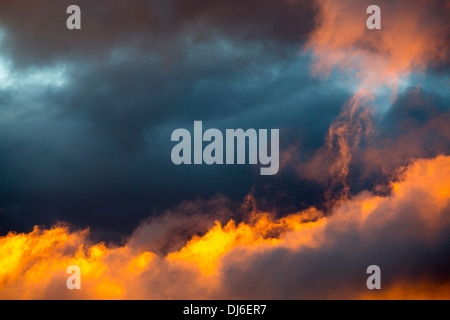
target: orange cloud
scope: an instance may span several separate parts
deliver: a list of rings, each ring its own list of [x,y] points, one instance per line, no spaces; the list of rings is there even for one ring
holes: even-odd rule
[[[372,114],[383,109],[377,103],[382,99],[384,108],[391,105],[396,100],[402,81],[406,82],[411,72],[421,72],[431,65],[447,61],[449,54],[448,38],[449,34],[449,23],[444,12],[448,12],[448,5],[443,1],[378,1],[377,5],[381,8],[381,30],[367,30],[366,20],[369,16],[366,12],[367,7],[373,3],[366,1],[345,0],[341,1],[325,0],[317,0],[318,13],[317,26],[311,35],[305,50],[311,52],[312,62],[311,67],[313,75],[327,77],[335,70],[340,82],[345,84],[353,96],[343,107],[341,113],[330,127],[325,144],[308,163],[298,164],[298,171],[303,177],[328,182],[331,192],[330,201],[336,201],[336,188],[341,188],[341,194],[338,198],[345,198],[348,193],[347,178],[351,164],[363,138],[370,138],[372,134]],[[322,173],[324,164],[328,169],[327,176]]]
[[[152,243],[135,245],[137,232],[121,246],[90,243],[87,231],[70,231],[67,226],[59,225],[47,230],[36,228],[28,234],[11,233],[0,238],[0,299],[43,299],[47,298],[68,299],[138,299],[221,298],[337,298],[398,298],[411,296],[437,298],[448,297],[448,281],[426,268],[429,252],[438,252],[448,246],[450,238],[443,236],[445,230],[450,230],[450,156],[440,156],[434,159],[421,159],[403,169],[391,184],[391,193],[385,197],[365,191],[335,206],[330,217],[313,208],[280,218],[255,210],[246,222],[237,223],[230,220],[225,226],[218,222],[203,235],[195,235],[181,248],[164,255],[146,250]],[[369,262],[379,264],[384,273],[382,291],[377,294],[365,289],[365,268]],[[66,289],[66,270],[69,265],[78,265],[81,270],[81,290]],[[420,271],[407,269],[423,258]],[[138,228],[140,234],[153,228],[147,223]],[[402,250],[415,253],[415,257],[401,254]],[[413,282],[422,283],[419,287],[412,286]],[[333,262],[324,265],[321,261]],[[427,288],[423,292],[417,288]]]

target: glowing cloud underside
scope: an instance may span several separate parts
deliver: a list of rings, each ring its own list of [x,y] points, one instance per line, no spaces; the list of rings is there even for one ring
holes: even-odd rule
[[[429,160],[418,160],[409,166],[391,185],[391,193],[387,196],[378,196],[370,192],[363,192],[335,207],[331,216],[325,217],[314,208],[277,219],[263,212],[254,211],[248,221],[237,224],[232,221],[223,226],[218,223],[203,236],[195,236],[179,250],[165,255],[157,254],[143,249],[144,245],[137,249],[132,247],[133,236],[122,246],[109,246],[89,243],[87,231],[70,232],[66,226],[57,226],[48,230],[35,229],[27,234],[10,233],[0,239],[0,298],[148,298],[152,299],[189,298],[281,298],[287,296],[294,298],[316,297],[327,298],[339,297],[348,298],[449,298],[450,282],[436,281],[426,268],[412,277],[407,266],[421,255],[441,249],[442,232],[450,230],[450,157],[440,156]],[[370,296],[363,284],[357,282],[353,277],[359,273],[364,281],[365,269],[354,270],[354,265],[364,267],[364,252],[378,247],[381,251],[400,250],[416,253],[415,257],[399,253],[390,257],[389,264],[399,271],[404,269],[404,273],[383,282],[382,294]],[[66,288],[66,267],[75,264],[82,269],[82,291],[71,291]],[[323,274],[312,283],[306,280],[310,271],[317,262],[336,259],[335,264],[317,267],[323,269]],[[290,286],[279,285],[278,290],[270,290],[270,281],[292,281]],[[242,282],[238,287],[234,282],[239,278]],[[276,279],[281,275],[288,277],[284,280]],[[323,286],[324,281],[329,281],[329,287]],[[273,264],[266,264],[276,257]],[[349,244],[349,238],[357,241]],[[377,254],[372,252],[373,258],[377,259]],[[335,275],[335,279],[329,278],[331,273]]]

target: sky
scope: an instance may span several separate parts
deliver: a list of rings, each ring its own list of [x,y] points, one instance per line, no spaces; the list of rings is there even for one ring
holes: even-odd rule
[[[264,0],[121,0],[71,1],[81,8],[81,30],[67,30],[67,2],[43,0],[0,0],[0,299],[224,299],[384,299],[415,298],[448,299],[450,295],[450,79],[450,1]],[[280,171],[274,176],[261,176],[257,165],[173,165],[171,133],[180,127],[192,131],[194,121],[203,121],[204,129],[280,129]],[[374,263],[382,268],[382,290],[371,291],[366,288],[366,268]],[[75,264],[81,267],[82,290],[66,289],[67,266]],[[381,8],[381,30],[368,30],[366,8],[373,3]]]

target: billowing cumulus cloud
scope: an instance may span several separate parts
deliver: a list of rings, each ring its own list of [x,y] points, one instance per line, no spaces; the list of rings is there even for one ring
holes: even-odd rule
[[[70,32],[66,27],[68,3],[40,0],[31,4],[23,0],[12,3],[2,0],[0,4],[0,18],[2,27],[6,32],[7,51],[13,54],[17,63],[21,65],[48,63],[56,59],[73,59],[78,61],[97,60],[113,48],[133,47],[147,52],[158,52],[162,54],[166,63],[172,63],[182,57],[181,48],[189,42],[201,41],[226,35],[231,35],[244,41],[256,42],[263,45],[272,46],[276,43],[298,43],[303,41],[314,26],[315,7],[310,1],[260,0],[256,6],[253,1],[212,1],[198,0],[192,1],[180,0],[162,1],[152,0],[112,1],[102,0],[95,3],[85,0],[77,0],[70,3],[79,6],[82,10],[82,29],[76,32]]]

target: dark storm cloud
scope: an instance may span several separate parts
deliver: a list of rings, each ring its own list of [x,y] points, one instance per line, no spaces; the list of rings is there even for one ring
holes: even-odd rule
[[[352,175],[355,181],[359,181],[359,188],[368,187],[367,183],[378,179],[379,183],[388,177],[396,168],[406,165],[413,159],[424,157],[434,157],[440,154],[447,154],[450,150],[450,132],[448,124],[450,120],[450,106],[448,102],[449,94],[432,91],[428,91],[421,87],[410,87],[403,92],[387,112],[377,117],[376,122],[376,132],[374,138],[366,142],[364,147],[355,157],[355,162]],[[439,87],[434,82],[430,81],[429,85]]]
[[[129,46],[138,47],[147,51],[151,49],[161,52],[167,60],[177,59],[177,45],[174,39],[190,33],[197,40],[223,33],[248,41],[284,43],[288,42],[297,44],[301,42],[314,26],[314,8],[310,1],[287,1],[267,0],[255,2],[247,0],[243,1],[197,1],[175,0],[170,1],[134,0],[95,1],[79,0],[69,3],[79,5],[82,11],[82,29],[75,32],[67,31],[66,24],[68,2],[43,0],[30,2],[22,0],[12,2],[4,0],[0,1],[0,24],[7,32],[7,49],[15,57],[16,63],[34,64],[69,58],[76,59],[97,58],[115,46]]]
[[[216,26],[222,27],[232,32],[242,33],[247,39],[269,37],[282,41],[292,42],[297,43],[305,38],[314,27],[316,9],[316,5],[311,1],[285,1],[261,0],[257,2],[237,0],[224,1],[216,0],[212,1],[204,0],[177,0],[175,6],[182,21],[200,21],[204,20]]]
[[[220,192],[240,202],[254,184],[261,184],[263,190],[255,189],[258,195],[273,192],[272,181],[257,174],[254,167],[199,166],[174,166],[170,160],[170,152],[173,145],[170,141],[171,132],[180,127],[192,130],[193,120],[203,120],[205,127],[226,128],[282,128],[281,147],[286,148],[300,140],[305,151],[321,145],[326,129],[347,95],[336,88],[318,98],[319,83],[308,76],[307,57],[298,55],[296,48],[280,48],[275,52],[262,50],[260,46],[225,38],[192,43],[185,47],[179,59],[168,68],[161,62],[163,57],[154,53],[147,55],[132,49],[116,49],[97,62],[69,62],[55,66],[21,70],[9,67],[10,78],[30,78],[37,71],[50,83],[16,81],[13,87],[5,87],[2,124],[1,165],[2,233],[10,229],[23,230],[35,224],[51,224],[61,219],[84,227],[90,226],[102,236],[115,238],[132,230],[139,221],[159,209],[172,206],[185,199],[208,198]],[[313,189],[301,182],[288,180],[288,174],[277,184],[284,186],[284,205],[289,209],[296,205],[312,204],[317,199],[311,192],[320,192],[320,188]],[[297,196],[297,188],[305,188],[309,191]]]

